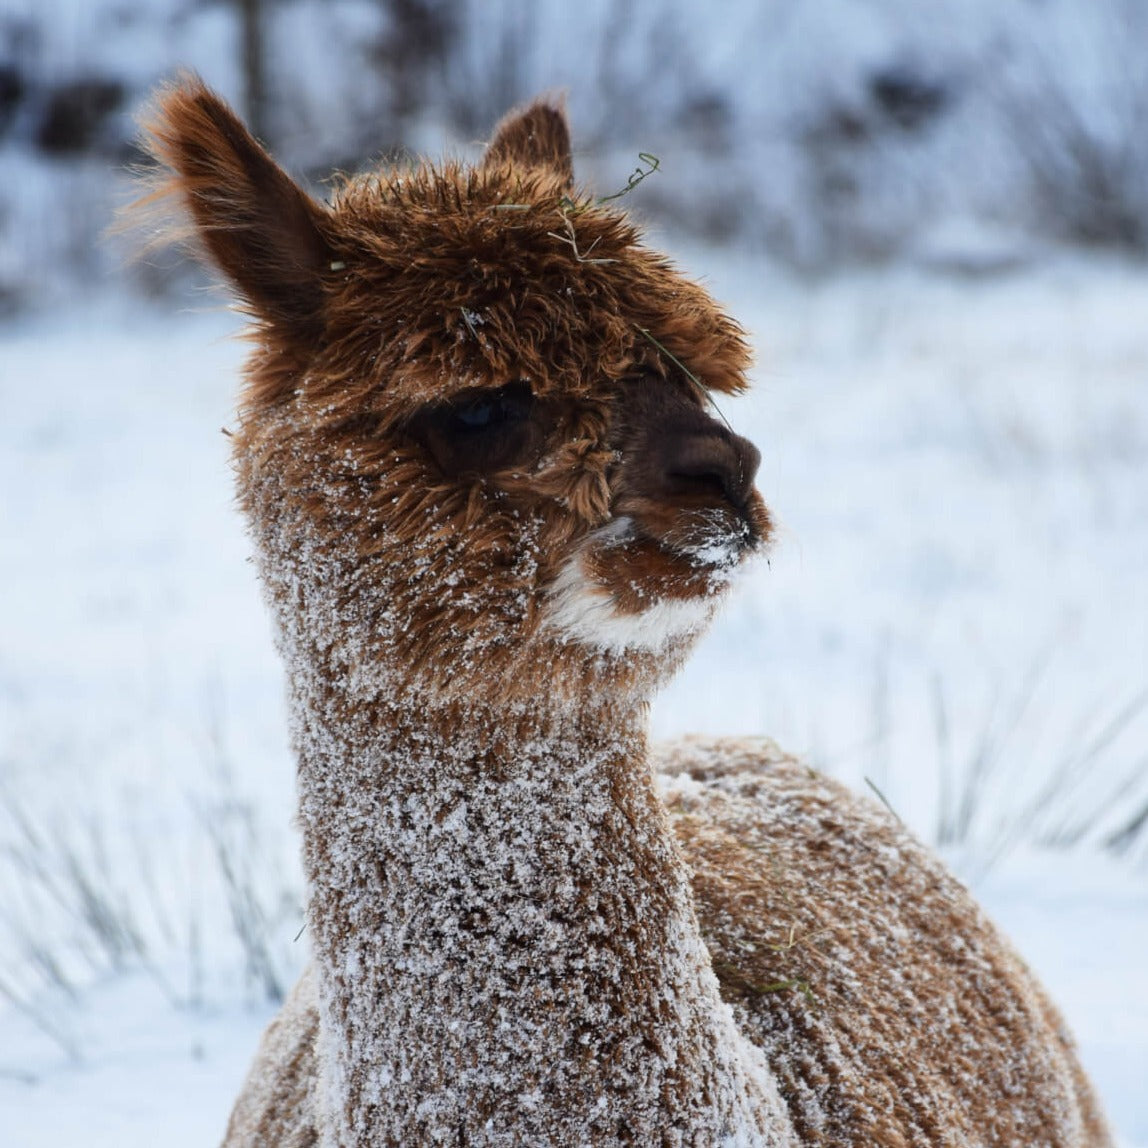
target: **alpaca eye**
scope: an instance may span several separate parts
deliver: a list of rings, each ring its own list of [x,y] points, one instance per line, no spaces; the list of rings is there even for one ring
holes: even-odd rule
[[[516,382],[495,390],[474,392],[452,403],[428,406],[411,421],[410,430],[423,445],[446,475],[485,474],[508,466],[519,465],[540,451],[546,432],[546,403],[537,402],[528,384]]]
[[[502,428],[525,420],[530,414],[533,398],[528,386],[522,382],[506,386],[493,393],[486,393],[452,409],[452,419],[463,432]]]
[[[458,422],[468,429],[479,429],[487,426],[496,418],[497,404],[489,399],[474,401],[456,412],[455,417]]]

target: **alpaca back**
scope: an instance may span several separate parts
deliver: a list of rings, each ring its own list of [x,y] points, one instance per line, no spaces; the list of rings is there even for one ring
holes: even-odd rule
[[[979,1145],[1073,1148],[1111,1143],[1063,1022],[1038,983],[960,883],[881,806],[853,794],[762,740],[690,740],[660,748],[658,763],[676,836],[690,866],[700,923],[723,992],[744,1031],[766,1054],[802,1145],[970,1148]]]

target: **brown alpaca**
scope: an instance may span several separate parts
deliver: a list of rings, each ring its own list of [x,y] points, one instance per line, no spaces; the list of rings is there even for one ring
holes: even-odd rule
[[[742,332],[702,290],[645,247],[625,215],[575,189],[563,113],[542,103],[504,120],[479,167],[418,168],[349,179],[324,206],[297,188],[213,94],[191,80],[161,96],[150,142],[207,255],[229,279],[255,321],[234,453],[239,486],[289,677],[313,964],[266,1035],[227,1131],[227,1146],[507,1145],[774,1145],[1073,1148],[1111,1143],[1062,1021],[1026,969],[951,875],[887,815],[761,741],[688,741],[656,750],[647,745],[647,700],[684,657],[744,559],[768,541],[771,522],[752,484],[758,452],[708,415],[705,390],[740,391],[748,356]]]

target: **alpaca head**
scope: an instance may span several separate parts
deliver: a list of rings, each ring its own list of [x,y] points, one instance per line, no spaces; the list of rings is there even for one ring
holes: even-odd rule
[[[359,693],[418,694],[428,705],[462,695],[506,702],[585,697],[587,690],[645,690],[675,666],[709,618],[734,569],[769,538],[770,519],[752,484],[758,452],[710,415],[706,393],[741,391],[748,355],[742,332],[702,290],[645,247],[625,214],[575,189],[566,122],[560,110],[540,103],[503,121],[479,166],[426,166],[356,177],[339,184],[329,205],[315,202],[280,170],[219,99],[193,81],[164,94],[150,128],[151,142],[208,258],[223,272],[256,322],[235,446],[240,489],[287,650],[305,654]]]

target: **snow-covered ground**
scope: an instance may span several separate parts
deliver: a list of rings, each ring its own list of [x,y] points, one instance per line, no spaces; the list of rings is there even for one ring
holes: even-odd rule
[[[680,256],[749,327],[761,354],[755,394],[722,407],[763,449],[760,484],[781,525],[771,562],[754,569],[682,677],[663,695],[653,718],[659,735],[691,729],[766,732],[860,788],[868,781],[928,840],[944,828],[947,853],[1048,984],[1074,1028],[1124,1147],[1148,1148],[1148,831],[1117,856],[1102,846],[1148,802],[1148,288],[1142,268],[1061,259],[1005,277],[954,280],[905,269],[802,284],[752,262],[699,250]],[[51,322],[42,318],[0,333],[0,990],[0,1142],[9,1148],[213,1143],[270,1009],[267,982],[287,979],[302,960],[281,679],[231,495],[225,436],[242,348],[226,313],[164,315],[121,301]]]

